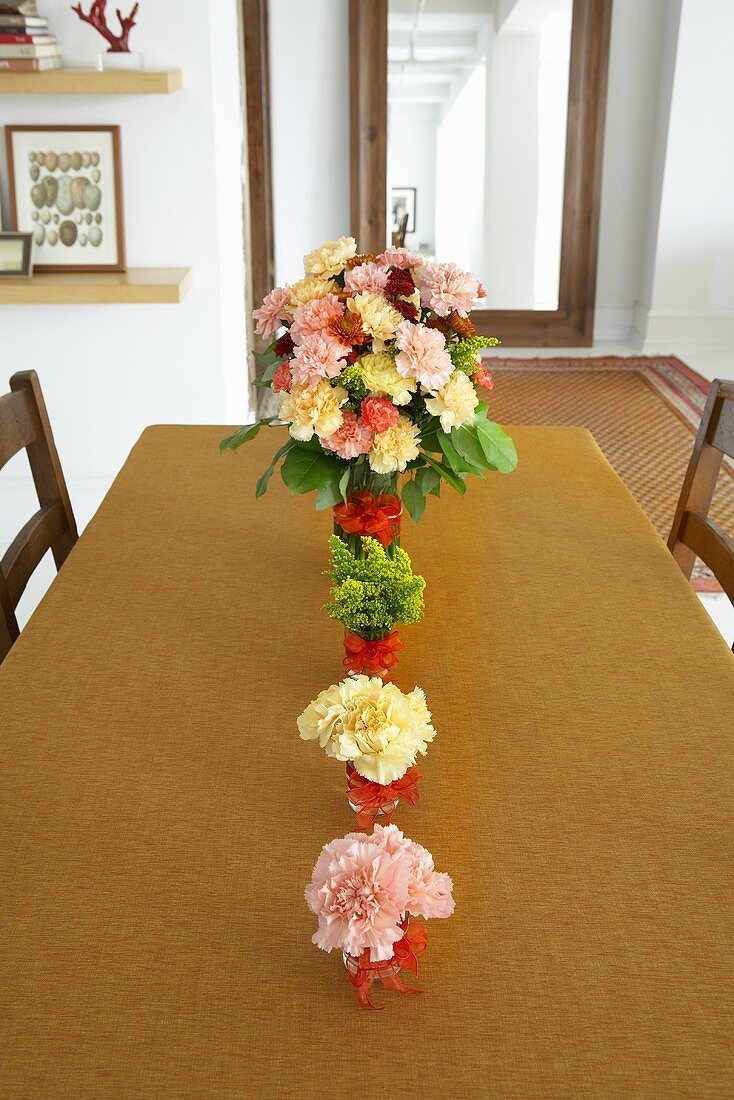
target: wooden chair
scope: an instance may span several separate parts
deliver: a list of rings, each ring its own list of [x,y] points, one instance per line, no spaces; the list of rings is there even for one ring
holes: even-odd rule
[[[26,449],[40,506],[14,539],[0,562],[0,662],[4,659],[19,634],[15,610],[31,575],[47,551],[51,548],[58,570],[62,565],[78,538],[76,525],[37,374],[33,371],[16,373],[10,380],[11,392],[0,397],[0,470],[20,449]]]
[[[712,383],[681,493],[668,542],[668,547],[687,578],[690,578],[696,557],[704,561],[712,571],[729,598],[734,604],[734,539],[726,534],[708,515],[724,455],[734,459],[734,383],[721,380]]]

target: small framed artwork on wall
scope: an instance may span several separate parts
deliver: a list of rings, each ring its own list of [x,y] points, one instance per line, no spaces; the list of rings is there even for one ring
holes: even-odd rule
[[[0,279],[7,279],[30,278],[33,270],[32,255],[32,233],[26,233],[0,232]]]
[[[407,214],[408,218],[406,229],[407,234],[415,233],[416,225],[416,187],[392,187],[391,192],[391,204],[393,227],[394,231],[398,229],[402,218]]]
[[[117,126],[34,126],[6,126],[11,222],[12,229],[33,234],[35,271],[45,271],[125,271],[125,259],[120,142],[120,132]]]

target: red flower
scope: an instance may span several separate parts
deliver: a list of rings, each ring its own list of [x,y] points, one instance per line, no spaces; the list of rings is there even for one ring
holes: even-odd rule
[[[363,400],[360,411],[362,420],[366,426],[375,432],[384,432],[399,421],[399,411],[387,397],[373,396]]]
[[[292,353],[294,349],[294,343],[289,333],[285,333],[279,338],[275,344],[275,353],[278,357],[282,358]]]
[[[385,288],[385,295],[390,298],[403,296],[410,297],[415,291],[415,285],[411,275],[407,269],[395,268],[389,274]]]
[[[493,389],[493,376],[482,364],[478,364],[476,369],[471,375],[478,386],[489,390]]]
[[[399,298],[392,302],[394,308],[406,318],[411,321],[415,321],[418,317],[418,310],[411,302]]]

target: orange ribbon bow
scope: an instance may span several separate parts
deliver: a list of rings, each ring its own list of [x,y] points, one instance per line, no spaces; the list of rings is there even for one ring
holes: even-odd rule
[[[396,630],[380,639],[367,640],[352,632],[346,632],[344,639],[345,657],[342,662],[347,673],[363,673],[380,676],[385,682],[391,679],[390,671],[398,662],[397,652],[404,647]]]
[[[398,497],[390,494],[375,495],[366,490],[349,495],[348,502],[334,506],[333,513],[337,524],[348,534],[375,537],[386,549],[399,534],[402,507]]]
[[[369,949],[364,950],[359,959],[352,959],[347,967],[349,978],[355,989],[359,1003],[366,1008],[374,1010],[383,1010],[370,1001],[370,990],[378,977],[382,985],[398,993],[410,995],[421,994],[423,991],[405,985],[398,974],[401,968],[409,969],[417,975],[417,956],[427,949],[427,931],[424,926],[414,923],[408,926],[406,921],[401,926],[403,933],[402,939],[395,944],[393,958],[382,962],[371,962]]]
[[[352,767],[347,767],[348,783],[347,795],[351,805],[358,808],[356,822],[357,827],[361,829],[371,827],[380,813],[384,814],[386,823],[389,824],[399,799],[414,805],[419,801],[418,782],[421,774],[413,764],[401,778],[387,785],[381,785],[362,776]]]

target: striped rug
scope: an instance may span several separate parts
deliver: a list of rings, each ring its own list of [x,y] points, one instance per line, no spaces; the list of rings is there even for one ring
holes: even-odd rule
[[[677,358],[641,357],[518,359],[489,356],[486,364],[496,378],[490,401],[491,417],[503,423],[570,425],[590,429],[605,454],[656,527],[662,538],[667,539],[710,383]],[[710,514],[726,531],[734,531],[734,467],[727,463],[721,475]],[[722,591],[712,574],[698,561],[692,582],[698,591]]]

